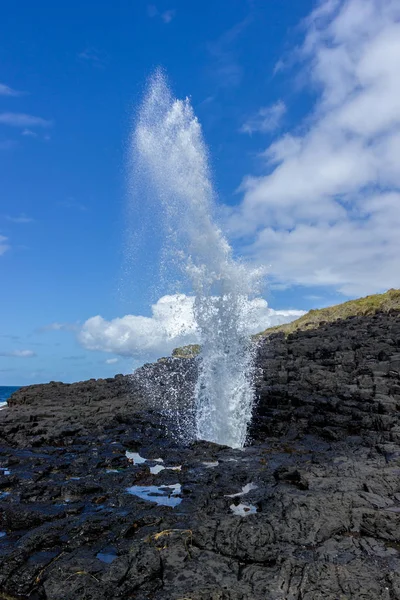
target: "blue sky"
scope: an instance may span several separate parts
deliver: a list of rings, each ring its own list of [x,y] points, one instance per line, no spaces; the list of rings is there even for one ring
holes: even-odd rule
[[[32,2],[7,3],[0,22],[0,240],[1,309],[0,314],[0,385],[24,384],[54,379],[67,381],[125,373],[143,360],[142,349],[133,339],[131,356],[109,337],[118,334],[127,314],[153,318],[160,328],[169,318],[156,302],[168,292],[158,282],[158,267],[136,259],[133,266],[127,259],[127,217],[126,149],[132,119],[149,75],[159,64],[166,70],[176,97],[190,96],[206,140],[220,204],[221,221],[236,253],[258,264],[272,264],[264,296],[273,310],[308,309],[399,286],[400,90],[398,67],[400,56],[399,6],[395,0],[325,0],[321,2],[281,0],[178,1],[150,3],[139,0],[124,0],[118,3]],[[84,339],[85,323],[97,314],[103,317],[94,351]],[[266,325],[286,315],[263,309]],[[170,350],[162,341],[151,350],[152,358]],[[113,329],[104,343],[104,328]]]

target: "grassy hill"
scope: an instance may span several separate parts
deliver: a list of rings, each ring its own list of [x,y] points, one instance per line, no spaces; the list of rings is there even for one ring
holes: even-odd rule
[[[372,315],[378,312],[387,312],[390,310],[400,310],[400,290],[392,289],[382,294],[378,294],[367,296],[363,298],[348,301],[344,303],[325,308],[312,310],[307,313],[298,319],[289,323],[269,328],[255,335],[254,338],[264,337],[275,333],[282,332],[288,335],[300,330],[308,330],[317,328],[321,323],[332,322],[341,319],[345,319],[351,316],[361,316]]]
[[[172,352],[172,356],[174,357],[181,358],[191,358],[198,355],[200,352],[200,345],[196,344],[186,345],[188,346],[179,347],[175,348]]]
[[[382,294],[378,294],[367,296],[363,298],[348,301],[337,305],[325,308],[311,310],[307,313],[298,319],[289,323],[272,327],[252,336],[256,340],[262,337],[266,337],[274,333],[283,332],[286,336],[300,330],[306,330],[318,328],[321,323],[332,322],[352,316],[372,315],[378,312],[387,312],[391,310],[396,310],[400,311],[400,289],[392,289]],[[199,355],[200,349],[200,345],[194,344],[174,349],[172,353],[172,357],[189,358]]]

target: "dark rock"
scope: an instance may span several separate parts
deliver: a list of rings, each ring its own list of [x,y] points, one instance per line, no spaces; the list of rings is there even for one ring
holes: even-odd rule
[[[13,395],[9,408],[0,413],[0,533],[0,579],[0,597],[39,600],[163,600],[295,600],[400,600],[400,385],[398,367],[400,356],[400,332],[398,312],[339,322],[285,337],[279,334],[261,343],[258,350],[257,402],[248,445],[243,451],[179,437],[179,430],[193,427],[192,393],[197,367],[196,359],[167,359],[141,368],[133,375],[67,385],[59,383],[23,388]],[[132,486],[143,486],[148,492],[144,498],[127,493]],[[148,461],[140,464],[126,457],[126,451],[137,452]],[[156,474],[149,471],[156,465],[168,467]]]

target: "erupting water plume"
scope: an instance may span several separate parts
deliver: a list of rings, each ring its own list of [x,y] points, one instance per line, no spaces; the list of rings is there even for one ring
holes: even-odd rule
[[[179,251],[182,268],[195,296],[194,314],[200,338],[201,350],[198,378],[195,391],[196,437],[233,447],[242,447],[245,442],[253,404],[253,360],[250,341],[245,325],[250,299],[254,294],[259,274],[233,259],[231,248],[211,215],[216,201],[209,170],[207,152],[202,136],[201,128],[188,99],[178,100],[173,97],[163,74],[158,70],[151,80],[133,131],[131,148],[133,165],[145,175],[147,185],[152,187],[160,200],[174,244]]]

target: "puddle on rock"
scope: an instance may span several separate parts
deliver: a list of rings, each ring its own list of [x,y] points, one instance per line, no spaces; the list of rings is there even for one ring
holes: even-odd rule
[[[103,562],[107,564],[111,564],[117,557],[117,556],[114,552],[110,552],[104,551],[96,554],[96,558]]]
[[[130,460],[135,464],[141,464],[145,463],[147,459],[143,458],[140,454],[136,452],[132,452],[126,451],[127,452],[125,454],[129,461]]]
[[[257,484],[256,486],[254,483],[248,483],[250,484],[246,484],[242,489],[242,491],[235,494],[227,495],[224,496],[226,497],[233,498],[242,496],[257,488]]]
[[[242,503],[238,505],[231,504],[230,507],[231,510],[235,515],[244,517],[257,512],[257,508],[253,505],[249,505],[243,504]]]
[[[150,459],[145,458],[141,456],[138,452],[132,452],[126,451],[125,455],[128,459],[129,460],[133,461],[134,464],[142,464],[148,461],[150,461],[162,463],[164,462],[162,458]]]
[[[158,463],[158,465],[151,467],[150,468],[150,473],[155,475],[159,473],[164,470],[181,471],[181,466],[171,467],[164,467],[163,465],[159,465]]]
[[[150,467],[150,473],[155,475],[159,473],[164,470],[165,470],[165,467],[161,465],[157,465],[153,467]]]
[[[133,486],[125,489],[128,493],[137,496],[142,499],[148,501],[153,502],[159,505],[175,507],[180,504],[183,499],[178,496],[181,492],[181,484],[177,483],[177,484],[161,486]]]
[[[2,471],[4,476],[7,476],[11,474],[11,472],[8,468],[2,467],[0,467],[0,471]]]
[[[40,565],[40,563],[45,564],[50,562],[59,555],[59,552],[51,551],[40,551],[33,554],[28,558],[27,563],[29,565]]]
[[[208,468],[213,468],[218,466],[219,465],[219,461],[206,461],[201,463]]]
[[[151,474],[156,475],[162,471],[166,469],[170,470],[179,471],[181,470],[181,466],[171,467],[167,467],[163,465],[164,461],[162,458],[157,458],[155,459],[142,457],[139,453],[126,451],[126,457],[135,464],[143,464],[147,462],[154,462],[159,464],[149,467]],[[117,470],[109,469],[105,472],[111,473],[114,472],[118,472]]]
[[[2,538],[6,536],[6,532],[4,532],[0,531],[0,538]]]

